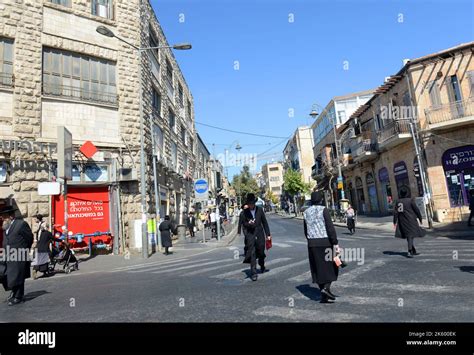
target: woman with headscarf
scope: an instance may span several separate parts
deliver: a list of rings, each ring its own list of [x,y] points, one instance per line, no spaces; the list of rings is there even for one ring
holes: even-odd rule
[[[159,229],[161,233],[161,241],[162,245],[165,249],[165,255],[170,255],[169,248],[173,246],[172,245],[172,234],[174,230],[174,225],[172,221],[170,220],[170,216],[166,215],[163,222],[159,225]]]
[[[37,237],[36,246],[34,254],[34,259],[32,263],[33,269],[33,278],[37,280],[37,275],[38,271],[43,273],[43,275],[47,275],[49,271],[50,253],[50,246],[54,238],[52,234],[49,230],[49,226],[47,222],[40,220],[39,229],[37,233]]]
[[[331,283],[337,280],[338,274],[338,267],[333,259],[339,252],[338,242],[336,232],[331,217],[327,208],[322,205],[324,195],[320,192],[313,192],[311,195],[311,206],[304,211],[304,231],[308,244],[308,254],[313,283],[318,284],[321,294],[321,303],[328,303],[329,300],[336,300],[330,289]]]

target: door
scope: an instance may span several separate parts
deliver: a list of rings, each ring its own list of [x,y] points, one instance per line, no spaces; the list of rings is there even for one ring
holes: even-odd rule
[[[464,111],[462,103],[462,99],[461,92],[457,75],[453,75],[449,77],[448,93],[450,101],[453,105],[451,109],[454,118],[464,117]]]
[[[368,189],[370,204],[370,211],[376,213],[374,212],[378,212],[378,207],[377,194],[375,185],[370,185],[369,184]]]

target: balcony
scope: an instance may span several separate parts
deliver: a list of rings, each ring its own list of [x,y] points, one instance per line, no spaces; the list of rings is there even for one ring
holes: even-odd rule
[[[351,148],[352,156],[355,163],[361,163],[367,161],[374,160],[377,156],[377,142],[372,139],[364,139]]]
[[[442,105],[436,107],[432,107],[425,109],[426,125],[425,129],[438,130],[460,126],[467,125],[474,123],[474,98],[470,98],[463,101],[458,101]]]
[[[377,132],[377,140],[379,149],[383,150],[387,150],[407,141],[411,139],[411,134],[409,121],[405,120],[392,120],[388,125],[384,126],[381,130]]]
[[[78,100],[111,105],[118,105],[118,100],[117,95],[103,92],[99,92],[88,90],[84,90],[80,88],[71,86],[46,84],[43,83],[43,95]]]

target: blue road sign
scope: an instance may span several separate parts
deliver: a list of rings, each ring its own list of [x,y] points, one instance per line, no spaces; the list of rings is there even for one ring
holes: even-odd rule
[[[195,181],[194,185],[194,189],[196,193],[201,194],[206,194],[204,193],[208,192],[209,186],[207,180],[203,179],[199,179]]]

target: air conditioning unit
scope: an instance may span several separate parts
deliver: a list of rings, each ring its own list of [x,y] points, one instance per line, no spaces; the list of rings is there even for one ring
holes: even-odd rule
[[[136,170],[132,168],[120,168],[119,171],[118,177],[119,181],[134,181],[138,180],[138,175]]]

